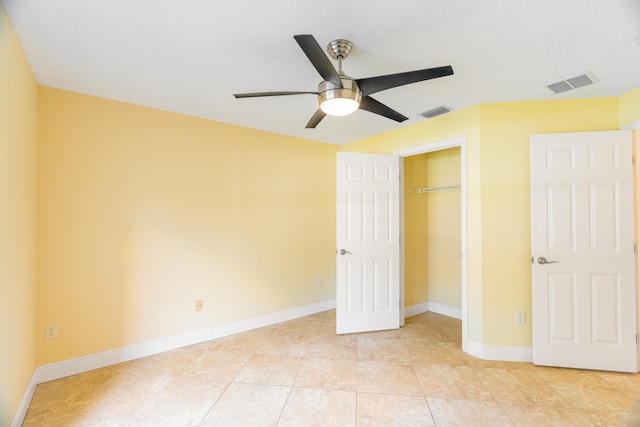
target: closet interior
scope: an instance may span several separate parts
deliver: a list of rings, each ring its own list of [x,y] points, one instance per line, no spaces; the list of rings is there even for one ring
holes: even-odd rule
[[[461,173],[460,146],[406,157],[404,158],[405,250],[405,307],[427,303],[430,311],[438,312],[460,318],[461,314],[462,261],[461,192]]]

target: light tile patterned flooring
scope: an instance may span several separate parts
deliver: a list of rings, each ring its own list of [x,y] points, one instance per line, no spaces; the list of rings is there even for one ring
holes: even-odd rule
[[[23,426],[138,426],[142,427],[211,426],[276,426],[280,427],[323,426],[466,426],[640,426],[640,375],[539,367],[532,364],[483,361],[461,352],[461,321],[428,312],[408,319],[405,326],[399,330],[337,336],[335,332],[335,310],[319,314],[45,383],[38,385]]]

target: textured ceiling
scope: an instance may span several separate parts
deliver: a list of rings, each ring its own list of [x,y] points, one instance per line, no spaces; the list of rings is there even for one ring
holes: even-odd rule
[[[426,120],[419,113],[445,104],[457,110],[477,103],[616,96],[640,86],[640,0],[424,0],[368,1],[325,0],[321,1],[263,0],[2,0],[39,84],[234,124],[338,145]],[[326,117],[315,130],[303,128],[318,106],[315,95],[235,99],[233,93],[267,91],[315,91],[321,79],[294,39],[294,34],[313,34],[323,48],[334,38],[347,38],[354,43],[354,51],[344,63],[345,73],[360,78],[452,64],[455,75],[380,92],[373,97],[410,118],[401,124],[362,110],[344,118]],[[544,85],[589,71],[600,81],[596,84],[555,96]]]

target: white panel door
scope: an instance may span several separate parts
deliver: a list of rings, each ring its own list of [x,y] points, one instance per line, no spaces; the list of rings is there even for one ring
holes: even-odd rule
[[[337,334],[400,328],[400,259],[399,220],[400,204],[399,157],[392,155],[349,153],[337,153],[337,238],[336,267],[337,273],[336,288]]]
[[[637,372],[637,293],[634,245],[634,225],[632,143],[630,130],[537,135],[531,136],[531,188],[532,234],[533,362],[540,365],[631,372]]]

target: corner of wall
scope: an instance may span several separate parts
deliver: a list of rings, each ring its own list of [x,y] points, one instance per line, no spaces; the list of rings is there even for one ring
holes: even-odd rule
[[[640,129],[640,87],[637,88],[618,97],[618,106],[619,128],[622,129]]]
[[[36,307],[36,199],[37,195],[36,178],[38,127],[37,84],[6,12],[0,3],[0,95],[0,204],[3,208],[0,212],[0,254],[0,282],[2,298],[0,298],[0,335],[3,340],[3,350],[0,355],[0,425],[19,425],[20,420],[14,417],[20,407],[25,389],[30,390],[29,380],[35,368]]]

